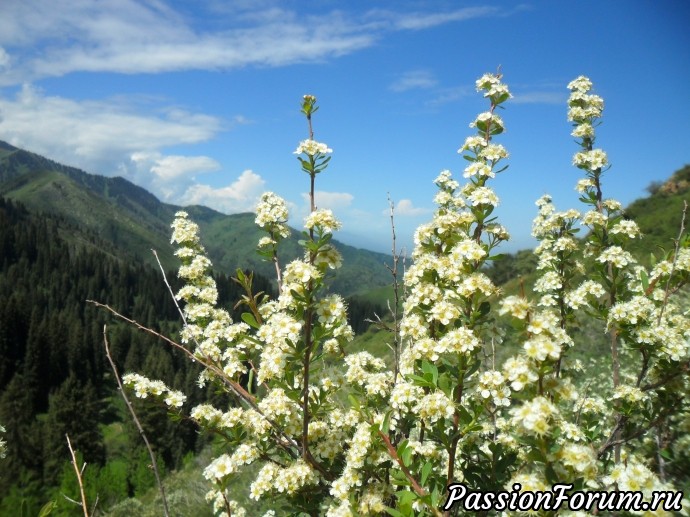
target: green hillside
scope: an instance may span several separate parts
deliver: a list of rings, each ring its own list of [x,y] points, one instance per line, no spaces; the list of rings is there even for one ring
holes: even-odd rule
[[[90,238],[80,238],[79,231],[98,235],[113,253],[132,255],[152,265],[155,261],[150,250],[155,248],[167,270],[177,266],[170,243],[170,225],[176,211],[183,208],[161,202],[149,192],[121,177],[111,178],[90,174],[75,168],[63,165],[33,153],[18,149],[0,140],[0,196],[19,201],[33,211],[50,213],[63,217],[79,230],[66,238],[70,240],[89,242]],[[217,270],[231,275],[239,267],[250,269],[269,277],[273,277],[273,265],[262,261],[255,251],[256,244],[262,235],[254,223],[254,216],[250,213],[227,215],[203,206],[184,207],[200,226],[202,239]],[[333,240],[344,259],[344,266],[338,273],[332,284],[334,290],[344,295],[353,294],[363,287],[378,287],[390,283],[390,275],[383,264],[390,259],[387,255],[348,246]],[[296,258],[300,252],[298,244],[300,233],[293,229],[293,235],[283,246],[281,260],[284,264]]]
[[[641,261],[648,262],[650,253],[655,253],[657,257],[661,255],[661,250],[670,251],[674,245],[674,239],[677,239],[680,228],[684,202],[690,203],[690,165],[686,165],[674,173],[666,182],[659,184],[651,184],[648,188],[650,196],[636,200],[625,209],[626,216],[636,221],[643,234],[643,238],[631,246],[633,252],[637,254]],[[690,223],[686,217],[686,231]]]
[[[649,195],[636,200],[624,209],[625,217],[635,221],[638,225],[642,234],[641,238],[629,243],[629,250],[642,264],[649,265],[652,254],[659,258],[673,249],[680,230],[684,202],[690,203],[690,165],[686,165],[672,174],[668,180],[662,183],[653,183],[648,187]],[[532,286],[536,278],[534,271],[536,259],[531,250],[521,250],[513,254],[507,254],[502,260],[493,262],[487,272],[496,283],[503,286],[505,290],[511,293],[519,292],[521,282],[527,289]],[[685,223],[686,235],[690,226],[689,213]],[[570,207],[559,207],[565,209]]]

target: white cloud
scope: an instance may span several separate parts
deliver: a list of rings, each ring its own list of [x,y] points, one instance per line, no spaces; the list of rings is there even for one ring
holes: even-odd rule
[[[281,9],[247,11],[239,17],[228,14],[222,29],[211,30],[194,26],[194,17],[181,15],[163,2],[141,2],[133,0],[52,0],[48,5],[42,0],[4,0],[0,12],[0,43],[18,55],[16,67],[8,69],[0,79],[4,84],[15,84],[43,77],[59,76],[76,71],[131,73],[154,73],[185,70],[203,70],[240,67],[250,64],[277,66],[326,58],[346,54],[371,45],[375,38],[360,25],[337,15],[332,15],[322,20],[305,20]]]
[[[121,175],[173,203],[190,185],[194,175],[219,170],[221,164],[206,156],[165,155],[162,149],[182,144],[194,144],[209,140],[224,128],[220,119],[208,115],[176,109],[162,108],[140,100],[114,99],[106,101],[76,101],[54,96],[46,96],[38,89],[26,84],[12,100],[0,96],[0,138],[7,138],[11,144],[43,155],[62,163],[107,176]]]
[[[184,204],[204,205],[226,213],[235,213],[253,211],[264,189],[266,181],[259,175],[250,170],[245,170],[233,183],[225,187],[215,188],[208,185],[196,184],[189,187],[179,201]]]
[[[430,210],[424,208],[414,207],[412,201],[408,199],[400,199],[394,209],[394,216],[417,216],[426,214],[430,212]],[[390,216],[390,208],[383,211],[383,215]]]
[[[486,6],[481,7],[468,7],[441,13],[414,13],[399,15],[394,18],[395,27],[399,29],[414,30],[421,30],[448,23],[467,20],[500,14],[500,12],[496,7]]]
[[[26,84],[13,100],[0,97],[0,132],[12,135],[11,143],[49,156],[61,162],[82,167],[90,171],[111,174],[117,170],[119,162],[129,161],[129,157],[136,152],[154,152],[165,146],[196,143],[208,140],[222,129],[221,121],[213,116],[176,110],[156,110],[152,113],[145,113],[146,106],[123,107],[120,101],[76,101],[60,97],[46,96],[39,90]]]
[[[389,86],[391,90],[397,92],[402,92],[413,89],[427,89],[433,87],[438,83],[431,72],[424,70],[413,70],[405,73],[397,80]]]
[[[354,196],[349,193],[332,192],[320,191],[315,191],[315,203],[317,208],[328,209],[335,211],[346,208],[352,203]],[[309,203],[309,193],[303,193],[302,196],[305,203]]]
[[[494,7],[470,7],[450,11],[401,13],[381,10],[371,10],[363,14],[313,10],[308,15],[288,10],[273,2],[242,2],[228,6],[210,0],[203,13],[204,4],[195,5],[200,14],[192,16],[161,1],[143,2],[135,0],[50,0],[3,0],[0,6],[0,44],[13,55],[12,61],[5,59],[6,69],[0,78],[0,84],[18,84],[44,77],[60,76],[76,71],[129,73],[156,73],[173,71],[230,69],[248,65],[277,66],[322,60],[351,53],[373,45],[386,31],[416,30],[488,16],[502,16],[507,14]],[[201,26],[197,21],[205,17],[214,21]]]
[[[171,155],[157,158],[150,170],[163,180],[174,179],[183,176],[192,176],[198,173],[213,171],[220,169],[220,164],[214,159],[204,156],[186,156]]]

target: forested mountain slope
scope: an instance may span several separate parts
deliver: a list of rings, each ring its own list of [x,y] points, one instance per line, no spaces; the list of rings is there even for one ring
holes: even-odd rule
[[[73,233],[64,237],[71,240],[84,240],[80,234],[85,231],[95,233],[119,255],[128,254],[151,265],[155,262],[150,249],[157,249],[165,268],[173,268],[176,264],[170,244],[170,225],[176,211],[183,208],[161,202],[153,194],[121,177],[113,178],[90,174],[75,168],[60,164],[36,154],[18,149],[0,140],[0,195],[23,203],[32,211],[58,215],[73,223]],[[253,270],[269,277],[273,277],[273,265],[261,260],[255,251],[257,243],[262,234],[254,223],[254,215],[250,213],[227,215],[203,206],[183,207],[200,226],[202,239],[217,270],[231,275],[238,267]],[[343,295],[351,295],[363,286],[374,287],[390,284],[390,275],[384,265],[390,258],[386,255],[352,247],[333,240],[343,257],[343,268],[338,271],[331,288]],[[300,233],[294,229],[291,238],[284,244],[281,260],[285,263],[298,257]]]

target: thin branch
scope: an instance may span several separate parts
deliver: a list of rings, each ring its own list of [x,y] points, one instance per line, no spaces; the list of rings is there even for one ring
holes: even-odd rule
[[[187,324],[185,316],[177,301],[177,299],[174,294],[172,288],[167,279],[167,277],[156,250],[154,249],[150,249],[155,257],[161,271],[163,278],[164,282],[179,313],[184,324]]]
[[[127,396],[121,381],[119,373],[110,352],[107,336],[107,326],[104,324],[103,333],[104,344],[106,356],[114,373],[117,384],[121,394],[140,434],[147,448],[151,461],[152,466],[163,504],[164,516],[169,517],[169,511],[164,488],[159,472],[155,455],[149,441],[132,405]]]
[[[239,399],[258,413],[269,423],[276,433],[283,441],[276,439],[275,443],[284,450],[292,457],[296,457],[295,453],[289,447],[299,449],[299,444],[294,440],[287,436],[276,423],[276,422],[266,416],[258,407],[255,401],[255,397],[250,394],[238,383],[230,379],[216,366],[208,363],[194,355],[182,345],[159,333],[154,330],[144,326],[132,319],[126,317],[107,305],[91,300],[86,301],[98,307],[104,308],[110,312],[115,316],[143,331],[153,335],[163,340],[172,346],[180,350],[184,353],[192,360],[197,362],[218,376]],[[318,470],[321,465],[312,465]]]
[[[97,307],[105,308],[115,316],[143,331],[161,339],[182,352],[193,361],[197,362],[218,376],[239,398],[247,403],[254,408],[256,408],[255,397],[250,394],[237,382],[227,378],[221,369],[204,359],[197,356],[182,345],[156,331],[141,324],[134,320],[123,315],[108,305],[92,300],[85,300]]]
[[[394,341],[393,345],[394,359],[394,382],[398,381],[400,345],[399,334],[399,293],[398,270],[398,263],[401,254],[397,252],[396,245],[396,233],[394,215],[394,203],[388,193],[388,200],[390,212],[390,216],[392,237],[392,251],[391,249],[393,263],[393,267],[386,266],[389,270],[393,278],[394,300],[394,306],[391,311],[389,303],[389,309],[393,318],[394,328]]]
[[[622,445],[629,441],[644,435],[646,432],[655,427],[669,415],[671,411],[668,410],[663,412],[648,425],[640,428],[632,434],[620,439],[616,439],[619,432],[628,421],[628,417],[624,415],[619,415],[616,425],[606,442],[598,449],[597,455],[600,459],[604,455],[609,448],[614,447],[618,448]]]
[[[666,282],[663,302],[659,314],[657,323],[660,325],[665,307],[667,306],[668,299],[670,292],[670,285],[671,279],[675,272],[681,240],[685,231],[685,223],[688,204],[686,200],[684,200],[680,229],[678,237],[675,241],[674,257],[670,273]]]
[[[88,508],[84,487],[83,482],[82,474],[85,467],[87,463],[84,463],[81,470],[78,467],[75,453],[72,447],[70,439],[68,434],[65,435],[67,441],[68,447],[71,457],[71,462],[74,468],[80,490],[81,502],[72,501],[81,506],[83,510],[85,517],[89,517]]]
[[[400,457],[387,434],[378,429],[378,433],[385,445],[389,455],[399,466],[401,470],[410,483],[412,488],[417,495],[421,497],[428,495],[427,491],[422,487],[412,475],[409,470]],[[438,509],[432,507],[431,510],[434,515],[438,517],[443,515]]]

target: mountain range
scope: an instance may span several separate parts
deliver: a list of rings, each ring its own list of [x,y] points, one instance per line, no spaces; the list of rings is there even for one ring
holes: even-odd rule
[[[272,264],[262,260],[255,250],[262,233],[254,223],[254,213],[244,213],[227,215],[204,206],[192,206],[182,207],[162,202],[146,190],[121,177],[107,177],[88,173],[0,141],[0,196],[21,202],[30,210],[59,216],[69,222],[69,234],[62,235],[67,241],[80,246],[94,246],[95,241],[104,251],[117,257],[142,261],[156,265],[151,249],[156,250],[164,267],[169,270],[178,266],[170,241],[170,226],[176,211],[184,209],[200,227],[201,239],[217,271],[233,275],[237,268],[249,269],[270,278],[274,276]],[[336,274],[331,285],[333,290],[344,295],[354,294],[364,286],[368,289],[392,283],[390,274],[384,265],[392,260],[387,255],[349,246],[334,240],[336,246],[343,256],[343,267]],[[301,232],[293,229],[291,238],[282,244],[281,260],[284,264],[298,257],[301,250],[298,242]]]

